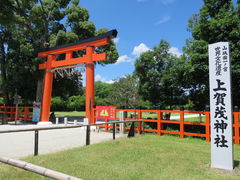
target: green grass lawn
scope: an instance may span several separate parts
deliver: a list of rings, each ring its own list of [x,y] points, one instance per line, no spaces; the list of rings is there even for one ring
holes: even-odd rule
[[[72,111],[68,112],[55,112],[55,115],[58,116],[65,116],[80,117],[85,117],[85,111]]]
[[[191,138],[179,139],[179,137],[169,136],[143,135],[135,138],[125,139],[121,139],[114,141],[82,147],[47,155],[42,155],[35,157],[29,157],[24,159],[25,161],[49,168],[87,180],[148,180],[171,179],[190,179],[188,180],[197,179],[224,179],[228,180],[233,179],[239,179],[240,173],[239,165],[240,157],[240,146],[235,146],[235,160],[238,165],[233,171],[227,171],[210,168],[210,144],[202,140]],[[5,165],[0,164],[0,179],[7,180],[23,180],[48,179],[38,175]]]

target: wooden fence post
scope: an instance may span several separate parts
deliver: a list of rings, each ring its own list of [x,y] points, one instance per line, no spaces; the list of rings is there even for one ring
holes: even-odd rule
[[[35,138],[34,138],[35,140],[34,143],[35,141],[34,146],[34,156],[37,156],[38,154],[38,143],[39,135],[39,131],[37,130],[36,129],[34,135],[35,133]]]
[[[210,137],[210,106],[207,105],[206,108],[205,116],[206,118],[205,126],[206,140],[208,142],[210,142],[211,138]]]
[[[138,134],[141,134],[142,132],[142,122],[138,122]],[[138,110],[138,120],[142,120],[142,111],[140,110]]]
[[[162,117],[162,113],[160,109],[157,114],[157,133],[160,137],[162,135],[161,130],[163,130],[163,124],[161,123]]]
[[[184,107],[181,107],[180,110],[180,138],[184,138]]]
[[[113,140],[115,140],[115,135],[116,129],[116,125],[117,124],[113,123]]]
[[[90,125],[87,125],[86,132],[86,145],[90,145]]]
[[[27,121],[29,116],[29,108],[25,107],[24,110],[24,120]]]
[[[239,139],[240,141],[239,136],[239,117],[238,106],[236,106],[235,105],[233,114],[234,116],[234,127],[235,141],[234,139],[235,144],[239,144]]]
[[[106,119],[105,120],[106,124],[105,125],[105,131],[107,132],[109,129],[109,124],[106,123],[110,120]]]
[[[210,113],[208,112],[206,112],[206,123],[205,127],[206,139],[207,142],[210,142],[211,138],[210,140]]]

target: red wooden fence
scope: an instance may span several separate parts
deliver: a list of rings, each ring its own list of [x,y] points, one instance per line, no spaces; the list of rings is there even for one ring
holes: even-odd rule
[[[123,111],[128,112],[128,116],[131,112],[132,117],[126,117],[125,120],[134,120],[136,119],[141,120],[145,123],[150,122],[156,124],[156,128],[144,128],[143,131],[146,132],[153,132],[158,134],[156,135],[171,134],[175,134],[180,136],[180,138],[184,138],[186,136],[204,137],[207,142],[210,142],[210,112],[204,111],[193,111],[171,110],[145,110],[123,109],[116,109],[117,113],[116,114],[116,120],[119,120],[119,111]],[[240,144],[240,125],[239,120],[240,112],[233,112],[233,139],[235,144]],[[31,121],[32,119],[32,107],[17,107],[18,114],[17,118],[18,120]],[[8,120],[15,120],[16,107],[0,106],[0,118],[7,117]],[[188,132],[186,131],[185,125],[192,126],[202,126],[206,133]],[[203,121],[194,122],[188,121],[188,118],[183,116],[193,114],[203,115],[205,120]],[[173,120],[168,120],[164,118],[164,113],[172,113],[176,114],[180,117]],[[165,129],[163,124],[175,124],[179,126],[178,131]],[[150,119],[146,117],[146,113],[151,113],[155,114],[155,119]],[[98,125],[104,127],[106,131],[113,127],[109,125]],[[130,127],[126,127],[127,131]],[[108,122],[108,119],[103,121]],[[95,115],[95,110],[93,114]],[[94,118],[96,123],[95,116]],[[138,127],[137,130],[141,127]],[[140,124],[137,125],[140,126]]]
[[[130,117],[125,118],[125,120],[132,120],[136,119],[141,120],[145,123],[147,122],[156,123],[156,129],[150,128],[144,128],[143,131],[146,132],[153,132],[158,134],[156,135],[171,134],[175,134],[180,136],[180,138],[184,138],[186,136],[204,137],[207,142],[210,142],[210,112],[204,111],[196,111],[174,110],[145,110],[123,109],[117,109],[116,112],[117,110],[116,120],[119,120],[119,111],[124,111],[130,113],[135,117],[130,118]],[[239,130],[240,126],[239,119],[240,112],[233,112],[233,139],[235,144],[240,144],[240,139]],[[201,126],[205,129],[205,133],[191,132],[187,132],[185,126],[185,125],[192,126]],[[190,114],[196,114],[200,116],[203,116],[205,120],[203,121],[194,122],[188,121],[188,118],[183,116],[186,116]],[[165,113],[171,113],[178,114],[179,118],[175,118],[175,120],[167,120],[163,117]],[[179,125],[178,131],[172,130],[167,130],[163,125],[166,124],[175,124]],[[156,117],[157,118],[151,119],[150,119],[146,117],[146,113],[154,113]],[[101,127],[105,127],[106,132],[112,126],[104,125]],[[106,122],[109,120],[103,120]],[[130,129],[128,128],[126,127],[126,129]]]
[[[15,120],[16,111],[16,107],[8,106],[0,106],[0,119],[3,119],[5,117],[8,121]],[[32,119],[32,111],[33,107],[17,107],[17,120],[31,121]]]

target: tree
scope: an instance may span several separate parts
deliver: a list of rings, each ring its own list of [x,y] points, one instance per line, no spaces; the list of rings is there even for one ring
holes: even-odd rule
[[[145,100],[149,100],[155,107],[160,105],[165,107],[170,106],[170,109],[174,105],[180,104],[182,97],[184,93],[184,88],[183,90],[180,82],[181,80],[180,72],[181,73],[184,71],[179,71],[177,64],[181,61],[177,62],[178,58],[170,53],[169,52],[169,48],[170,46],[168,42],[161,40],[158,46],[154,46],[153,50],[144,53],[136,60],[135,67],[135,73],[139,80],[139,93]]]
[[[107,98],[109,96],[111,89],[111,84],[106,83],[104,82],[99,81],[95,82],[95,96],[103,99]]]
[[[33,100],[36,91],[37,81],[42,82],[43,76],[43,72],[38,70],[38,64],[42,62],[37,57],[37,52],[41,49],[73,42],[88,38],[105,32],[107,29],[96,30],[94,23],[89,21],[89,14],[87,9],[79,7],[79,0],[1,0],[0,15],[0,64],[4,98],[7,104],[9,104],[16,90],[17,90],[24,99],[29,99]],[[61,93],[53,92],[61,96],[65,94],[73,95],[72,93],[67,91],[71,91],[74,87],[78,88],[81,83],[76,84],[76,78],[62,78],[53,83],[55,87],[58,82],[61,86],[68,87],[68,81],[72,81],[76,86],[69,88],[65,88],[65,91]],[[109,54],[108,58],[111,59],[103,63],[112,63],[116,62],[118,55],[116,48],[112,41],[111,44],[107,46],[98,49],[98,51],[104,51]],[[38,82],[38,87],[43,87],[42,83]],[[75,56],[81,55],[81,52],[77,52]],[[42,93],[38,93],[39,98]],[[79,82],[81,77],[78,77]]]
[[[238,7],[234,7],[233,1],[229,0],[204,0],[204,4],[201,8],[199,14],[194,14],[189,20],[188,30],[192,33],[192,39],[188,39],[186,42],[186,46],[184,50],[188,59],[189,66],[190,68],[187,75],[189,80],[188,86],[189,92],[189,97],[192,102],[194,102],[196,108],[203,109],[209,102],[209,88],[208,80],[209,82],[208,67],[208,44],[210,44],[222,41],[226,41],[230,43],[231,54],[232,74],[232,80],[233,84],[232,88],[233,92],[233,103],[236,105],[240,105],[240,96],[239,92],[240,83],[239,79],[240,75],[240,51],[239,47],[240,43],[240,32],[239,34],[240,24],[239,1],[238,2]]]
[[[137,97],[138,81],[133,75],[126,75],[125,77],[121,78],[117,81],[112,84],[111,89],[110,96],[109,94],[108,100],[110,104],[118,107],[133,108],[135,108],[137,105],[138,95]]]

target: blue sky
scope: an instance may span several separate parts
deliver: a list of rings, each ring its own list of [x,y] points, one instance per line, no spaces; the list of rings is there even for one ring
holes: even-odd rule
[[[95,69],[95,81],[99,80],[110,83],[119,78],[123,77],[127,74],[131,74],[134,70],[134,62],[139,55],[143,52],[150,49],[154,46],[159,44],[160,40],[163,39],[169,42],[171,46],[171,52],[177,55],[182,54],[182,48],[185,44],[185,40],[191,37],[191,33],[187,31],[188,20],[193,14],[198,13],[200,8],[203,4],[202,0],[80,0],[80,6],[85,8],[89,11],[90,17],[90,21],[93,21],[97,29],[103,28],[114,29],[118,29],[118,35],[116,39],[117,48],[120,56],[116,64],[104,66],[97,65]]]

